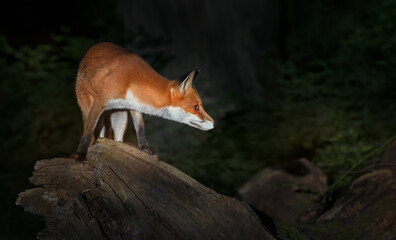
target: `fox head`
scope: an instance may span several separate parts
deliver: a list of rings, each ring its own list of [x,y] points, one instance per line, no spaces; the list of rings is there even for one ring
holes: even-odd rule
[[[201,130],[207,131],[214,128],[215,124],[213,119],[206,113],[203,107],[202,101],[197,92],[193,87],[192,83],[194,79],[198,74],[199,70],[193,70],[181,81],[174,81],[170,89],[171,107],[172,115],[174,118],[173,120],[190,125]]]

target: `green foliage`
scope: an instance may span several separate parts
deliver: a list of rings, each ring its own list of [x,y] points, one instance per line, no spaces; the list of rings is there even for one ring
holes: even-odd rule
[[[1,103],[0,108],[1,116],[0,133],[4,140],[0,144],[0,150],[5,161],[0,162],[1,176],[7,176],[7,183],[12,182],[9,186],[1,186],[1,189],[8,189],[8,194],[0,198],[2,206],[8,206],[1,221],[8,221],[25,215],[22,210],[15,215],[15,198],[18,192],[22,191],[28,187],[28,177],[31,173],[35,162],[40,159],[54,157],[68,157],[77,147],[82,130],[81,114],[75,99],[74,87],[78,64],[84,54],[95,42],[88,38],[68,36],[66,32],[62,34],[52,35],[50,42],[31,46],[26,44],[14,48],[4,36],[0,37],[0,99]],[[37,225],[35,220],[31,225]]]
[[[396,128],[393,123],[396,113],[396,95],[392,92],[396,85],[395,79],[396,75],[396,32],[391,30],[396,28],[396,1],[383,0],[375,2],[365,1],[339,2],[333,5],[328,1],[310,1],[303,5],[296,2],[289,2],[287,19],[290,29],[286,42],[286,59],[278,64],[279,70],[276,78],[279,96],[279,114],[301,123],[299,127],[287,120],[281,128],[300,128],[299,132],[306,131],[298,144],[312,153],[312,160],[330,176],[331,181],[335,180],[364,155],[382,144],[396,132]],[[356,176],[350,175],[332,192],[338,196],[342,194]],[[380,153],[366,160],[360,167],[364,167],[377,161]]]
[[[23,212],[23,209],[15,206],[15,200],[18,193],[28,188],[28,177],[31,173],[35,161],[43,158],[69,156],[77,146],[82,127],[80,114],[74,97],[74,81],[79,59],[93,42],[89,39],[60,36],[54,36],[51,43],[33,46],[25,45],[18,47],[11,46],[5,37],[0,37],[0,99],[1,103],[0,108],[1,116],[0,133],[3,138],[0,144],[0,150],[2,154],[1,169],[0,174],[3,178],[0,184],[1,190],[7,193],[0,198],[0,202],[3,207],[3,216],[0,220],[0,225],[7,226],[1,234],[6,234],[15,230],[18,221],[23,218],[30,227],[25,229],[20,236],[29,239],[33,233],[42,227],[35,217]],[[6,239],[11,239],[9,235]]]
[[[365,229],[359,219],[347,219],[349,220],[337,221],[325,221],[314,223],[305,224],[301,224],[278,222],[275,223],[279,234],[292,240],[305,240],[309,239],[316,240],[358,240],[363,238],[367,234]]]
[[[278,222],[276,223],[277,231],[280,235],[292,240],[304,240],[308,238],[305,236],[300,232],[302,230],[297,229],[297,226],[293,226],[292,224],[288,224],[280,222]]]
[[[394,96],[390,89],[396,86],[394,81],[396,61],[395,57],[396,33],[391,30],[396,28],[396,2],[389,0],[382,0],[378,2],[363,1],[350,1],[333,5],[326,1],[311,1],[303,6],[298,6],[296,2],[288,4],[293,8],[290,12],[299,11],[298,17],[289,17],[288,21],[295,24],[291,29],[286,42],[286,60],[280,67],[282,86],[292,97],[310,101],[314,99],[325,101],[331,101],[336,97],[338,105],[343,104],[343,108],[352,108],[360,105],[374,111],[373,104],[384,103],[395,109]]]
[[[89,48],[99,41],[111,41],[116,43],[121,41],[123,36],[122,26],[112,10],[116,1],[91,1],[91,3],[81,3],[79,10],[84,11],[91,8],[92,14],[82,13],[81,17],[76,12],[72,19],[86,19],[79,28],[85,32],[77,35],[78,29],[64,26],[52,33],[42,33],[42,31],[33,36],[27,35],[22,38],[17,35],[4,36],[0,35],[0,105],[0,133],[3,139],[0,143],[0,149],[3,161],[0,162],[0,188],[3,193],[0,198],[3,213],[0,219],[0,239],[32,239],[43,226],[37,217],[23,211],[22,207],[15,207],[15,200],[18,193],[31,187],[28,178],[31,174],[35,162],[40,159],[55,157],[67,157],[76,150],[82,131],[82,123],[81,114],[77,104],[74,91],[75,79],[79,62]],[[25,226],[21,232],[21,224]]]
[[[395,1],[383,0],[379,2],[339,2],[335,4],[329,1],[310,1],[303,5],[296,2],[287,2],[288,11],[286,23],[289,28],[286,37],[285,59],[275,63],[278,68],[277,75],[272,76],[276,84],[276,97],[263,104],[251,104],[240,110],[217,118],[218,127],[214,130],[201,134],[186,130],[185,134],[192,137],[187,140],[174,146],[170,142],[166,145],[168,153],[164,152],[161,159],[168,161],[206,185],[226,194],[231,194],[252,175],[264,167],[272,165],[280,165],[295,158],[307,157],[328,174],[331,184],[337,182],[327,193],[330,203],[345,194],[350,184],[358,175],[358,170],[378,161],[383,152],[381,145],[395,134],[396,96],[392,91],[396,89],[395,74],[395,32],[389,29],[395,29]],[[216,112],[216,106],[212,106],[208,113]],[[190,145],[193,138],[196,142]],[[354,171],[349,171],[353,167]]]
[[[48,157],[55,152],[63,154],[69,153],[71,146],[78,138],[80,126],[78,108],[74,102],[74,81],[79,59],[93,42],[87,39],[63,38],[59,36],[54,36],[54,42],[50,44],[41,44],[33,47],[25,45],[15,49],[2,37],[0,43],[0,49],[4,49],[1,60],[1,80],[0,98],[3,103],[0,110],[4,115],[0,129],[2,135],[9,140],[2,142],[1,150],[12,149],[18,149],[22,150],[11,154],[16,155],[6,156],[15,159],[21,159],[25,163],[34,157]],[[72,131],[60,131],[60,129],[67,129]]]
[[[368,1],[310,1],[302,3],[286,0],[286,31],[284,59],[275,63],[278,69],[277,74],[273,76],[276,89],[275,97],[262,104],[247,104],[244,108],[223,114],[219,105],[205,105],[207,112],[215,115],[218,127],[211,132],[203,132],[175,123],[148,118],[147,128],[150,144],[159,151],[161,159],[170,163],[215,190],[230,195],[262,167],[282,164],[295,158],[306,157],[312,161],[329,175],[331,183],[336,183],[328,192],[328,199],[332,201],[343,195],[351,183],[357,176],[351,169],[358,170],[377,161],[382,153],[378,148],[396,132],[394,121],[396,117],[396,71],[396,25],[396,2],[392,0]],[[32,46],[27,44],[13,47],[4,36],[0,37],[0,108],[1,116],[0,133],[6,141],[1,141],[0,148],[4,161],[0,162],[3,177],[15,185],[0,186],[11,194],[1,198],[1,206],[6,206],[0,225],[6,226],[9,216],[14,216],[14,223],[23,214],[22,209],[15,217],[13,207],[16,194],[28,187],[27,179],[36,160],[44,158],[67,156],[73,152],[78,144],[82,129],[81,116],[74,95],[74,84],[78,63],[88,48],[96,42],[105,40],[120,41],[121,28],[109,26],[115,21],[112,17],[94,16],[95,39],[73,35],[69,28],[64,27],[60,34],[52,34],[48,42]],[[145,52],[144,56],[159,71],[174,56],[166,56],[155,48],[168,43],[162,39],[155,39],[140,30],[133,37],[134,44]],[[296,226],[285,226],[280,228],[283,235],[292,239],[305,239]],[[353,237],[360,233],[354,230]],[[130,140],[137,141],[128,134]]]

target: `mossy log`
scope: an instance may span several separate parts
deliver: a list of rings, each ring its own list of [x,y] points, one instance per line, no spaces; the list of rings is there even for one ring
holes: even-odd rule
[[[248,205],[233,198],[222,195],[204,186],[175,168],[158,160],[155,156],[147,154],[132,146],[107,139],[99,139],[97,143],[88,150],[87,161],[81,163],[69,158],[59,158],[37,161],[33,175],[29,180],[37,187],[18,194],[17,205],[23,206],[25,210],[45,218],[46,228],[38,234],[38,239],[200,239],[274,239],[261,224],[258,218]]]

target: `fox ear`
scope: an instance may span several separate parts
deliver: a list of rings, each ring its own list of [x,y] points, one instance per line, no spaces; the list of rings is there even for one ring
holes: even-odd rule
[[[185,76],[183,76],[184,80],[181,82],[180,87],[180,92],[185,93],[188,89],[192,87],[192,83],[195,78],[198,74],[200,70],[201,69],[197,69],[190,72],[190,73]]]

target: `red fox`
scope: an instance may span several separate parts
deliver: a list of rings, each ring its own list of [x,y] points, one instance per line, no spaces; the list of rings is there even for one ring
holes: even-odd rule
[[[197,91],[193,88],[192,82],[200,70],[193,70],[181,81],[176,80],[170,81],[156,72],[150,65],[137,55],[130,53],[123,48],[114,44],[105,42],[93,46],[86,54],[79,66],[76,83],[76,94],[78,103],[83,115],[84,131],[76,154],[73,156],[79,160],[84,160],[89,146],[95,142],[97,136],[104,137],[110,137],[110,128],[114,130],[114,139],[122,142],[127,124],[127,109],[131,113],[137,137],[139,149],[153,153],[146,138],[142,114],[148,114],[187,124],[198,129],[206,131],[214,128],[214,121],[205,111]]]

